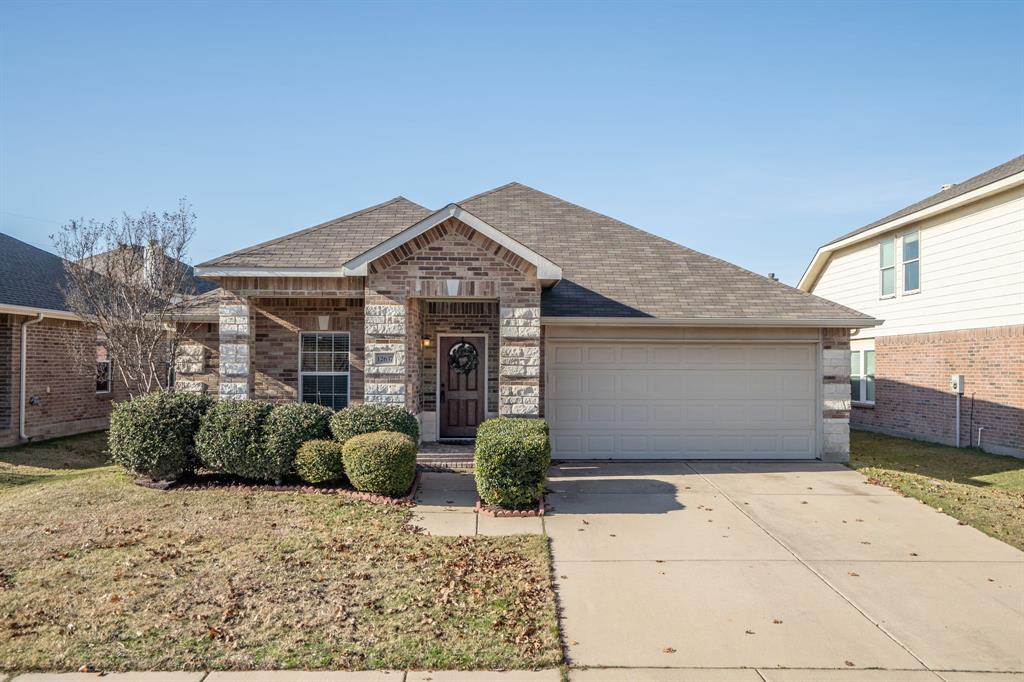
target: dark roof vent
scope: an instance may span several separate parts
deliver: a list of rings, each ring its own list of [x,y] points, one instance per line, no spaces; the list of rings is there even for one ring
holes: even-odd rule
[[[945,191],[950,189],[954,187],[956,183],[949,183],[941,185],[940,190],[941,191]]]

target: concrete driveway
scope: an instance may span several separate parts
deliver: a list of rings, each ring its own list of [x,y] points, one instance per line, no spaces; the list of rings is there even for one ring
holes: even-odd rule
[[[986,675],[985,671],[1024,672],[1024,554],[918,502],[875,485],[846,467],[816,463],[692,463],[571,463],[553,467],[544,529],[552,540],[556,580],[571,667],[619,667],[615,670],[572,670],[573,680],[688,680],[733,679],[770,680],[1024,680],[1024,675]]]

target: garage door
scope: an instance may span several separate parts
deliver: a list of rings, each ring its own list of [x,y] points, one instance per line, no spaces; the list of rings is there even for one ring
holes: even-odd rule
[[[546,349],[546,415],[550,423],[554,458],[813,458],[817,456],[817,424],[819,412],[817,397],[817,346],[813,344],[709,344],[550,341]]]

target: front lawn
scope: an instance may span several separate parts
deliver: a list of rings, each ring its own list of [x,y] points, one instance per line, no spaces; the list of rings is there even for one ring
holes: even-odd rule
[[[323,495],[222,490],[164,492],[138,487],[117,468],[105,465],[103,433],[0,451],[0,671],[75,670],[87,663],[101,670],[324,668],[524,668],[556,666],[561,662],[547,544],[541,536],[437,538],[414,533],[406,525],[408,511]]]
[[[1024,550],[1024,460],[1011,457],[992,456],[976,449],[959,449],[942,445],[898,438],[862,431],[851,431],[851,466],[873,479],[904,494],[920,500],[1002,541]]]

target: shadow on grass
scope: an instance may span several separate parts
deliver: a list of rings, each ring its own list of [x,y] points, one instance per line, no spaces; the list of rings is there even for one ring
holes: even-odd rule
[[[0,463],[18,466],[35,467],[54,470],[73,470],[97,468],[109,464],[109,454],[106,450],[106,431],[95,432],[31,443],[0,449]],[[25,477],[32,478],[32,474],[21,474],[5,473],[4,477]]]
[[[856,468],[873,467],[912,474],[984,488],[993,487],[1009,490],[1024,491],[1024,460],[1009,456],[992,455],[975,448],[956,448],[939,444],[894,437],[867,431],[851,431],[851,465]]]

